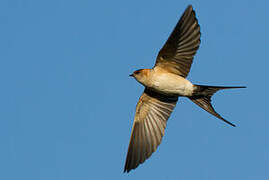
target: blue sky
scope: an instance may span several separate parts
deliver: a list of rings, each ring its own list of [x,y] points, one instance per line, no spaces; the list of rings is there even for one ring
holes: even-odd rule
[[[129,1],[49,0],[45,1],[29,0],[1,0],[0,5],[0,87],[0,179],[11,180],[23,179],[32,180],[114,179],[171,179],[185,180],[268,179],[269,150],[268,111],[268,40],[269,24],[268,1],[231,0],[221,1],[178,1],[174,0],[168,1]],[[157,54],[188,4],[193,4],[201,27],[201,46],[196,56],[188,79],[197,84],[214,85],[247,85],[247,89],[228,90],[217,93],[212,100],[217,111],[228,120],[236,124],[236,128],[231,127],[204,111],[187,99],[181,98],[169,120],[163,142],[149,160],[128,174],[122,174],[129,141],[136,103],[144,88],[128,75],[138,68],[152,68]]]

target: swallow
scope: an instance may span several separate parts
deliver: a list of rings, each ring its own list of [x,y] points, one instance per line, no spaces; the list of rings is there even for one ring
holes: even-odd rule
[[[136,109],[127,156],[124,169],[124,172],[128,172],[136,168],[152,155],[160,144],[165,131],[167,121],[172,112],[175,107],[179,97],[186,97],[206,111],[232,126],[236,126],[234,124],[226,120],[215,111],[211,103],[211,97],[219,90],[237,88],[246,88],[243,86],[228,87],[218,86],[210,86],[193,84],[188,80],[186,78],[190,70],[194,56],[200,45],[200,27],[194,11],[190,4],[186,9],[166,42],[158,54],[155,65],[152,69],[142,69],[134,71],[130,76],[134,77],[137,81],[143,85],[145,89],[137,104]]]

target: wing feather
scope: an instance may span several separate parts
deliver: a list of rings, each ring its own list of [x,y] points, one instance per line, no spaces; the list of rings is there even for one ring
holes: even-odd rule
[[[150,157],[153,152],[155,152],[158,146],[161,142],[166,127],[166,123],[176,104],[178,97],[170,97],[162,95],[147,89],[146,88],[144,92],[138,102],[136,109],[136,113],[133,126],[125,165],[124,172],[128,172],[131,170],[136,168],[139,164],[143,163],[146,159]]]
[[[190,70],[194,55],[199,48],[200,42],[200,35],[201,37],[200,28],[195,13],[191,5],[186,8],[186,9],[167,41],[162,48],[159,53],[157,57],[155,67],[161,68],[169,72],[179,75],[186,78]]]

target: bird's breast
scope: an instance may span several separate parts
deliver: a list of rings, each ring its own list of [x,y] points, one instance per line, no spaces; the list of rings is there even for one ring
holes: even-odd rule
[[[191,82],[184,78],[180,76],[170,73],[154,73],[153,75],[152,73],[150,87],[151,88],[154,90],[163,94],[171,95],[186,96],[191,96],[193,91],[193,85]]]

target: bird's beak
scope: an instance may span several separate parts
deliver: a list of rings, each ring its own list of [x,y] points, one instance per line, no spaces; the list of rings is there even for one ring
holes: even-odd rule
[[[131,74],[128,76],[132,77],[135,75]]]

